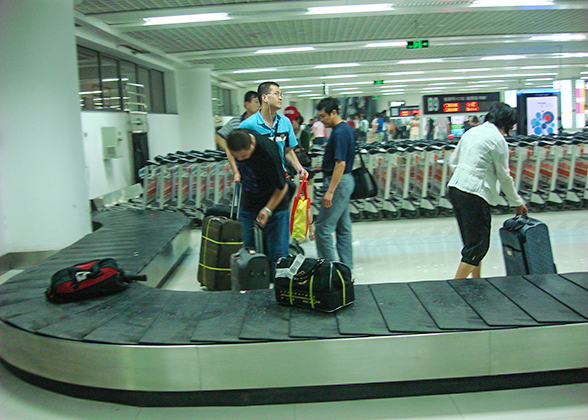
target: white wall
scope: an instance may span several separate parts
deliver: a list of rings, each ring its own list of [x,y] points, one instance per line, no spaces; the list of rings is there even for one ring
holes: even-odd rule
[[[128,132],[128,114],[120,112],[98,112],[86,111],[81,113],[82,117],[83,143],[85,160],[86,180],[88,187],[88,199],[92,199],[104,194],[132,185],[134,181],[132,154],[132,143],[131,136]],[[148,114],[148,121],[149,131],[148,136],[150,159],[155,156],[183,150],[179,124],[179,116],[172,114]],[[122,157],[108,160],[103,159],[103,152],[101,127],[116,127],[121,130],[123,141],[121,145]]]

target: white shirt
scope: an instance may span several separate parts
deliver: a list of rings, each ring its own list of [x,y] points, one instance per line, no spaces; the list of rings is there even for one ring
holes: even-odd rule
[[[498,181],[510,205],[516,207],[524,204],[524,200],[515,192],[514,181],[510,175],[509,164],[509,153],[508,146],[503,136],[494,124],[487,122],[482,125],[468,130],[460,140],[451,157],[449,164],[455,171],[448,185],[465,192],[480,196],[491,205],[497,204],[499,195],[498,186]]]

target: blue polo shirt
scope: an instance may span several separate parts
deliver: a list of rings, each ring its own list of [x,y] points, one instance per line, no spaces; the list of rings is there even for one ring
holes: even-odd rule
[[[273,128],[270,128],[266,123],[261,115],[261,110],[260,110],[240,123],[239,128],[249,129],[255,131],[260,134],[268,136],[270,140],[274,141],[278,146],[283,166],[284,164],[284,149],[287,147],[294,147],[298,145],[298,142],[291,123],[289,119],[286,117],[277,113],[274,120]]]

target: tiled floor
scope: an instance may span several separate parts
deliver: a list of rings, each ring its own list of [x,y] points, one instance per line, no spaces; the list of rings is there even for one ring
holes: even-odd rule
[[[157,419],[274,420],[385,420],[389,419],[498,420],[588,420],[588,384],[583,384],[515,390],[404,398],[350,401],[326,403],[256,406],[248,407],[140,408],[71,398],[35,387],[16,378],[0,364],[0,420],[35,420],[112,419],[153,420]],[[354,275],[358,283],[430,280],[441,280],[453,277],[460,258],[459,252],[461,244],[454,218],[431,219],[367,222],[354,224]],[[531,214],[548,224],[556,263],[559,272],[588,271],[588,211]],[[199,290],[196,274],[200,237],[200,231],[193,231],[191,251],[167,284],[167,288],[179,290]],[[505,274],[497,231],[508,215],[494,216],[491,250],[485,260],[482,272],[484,276],[501,276]],[[315,255],[314,242],[303,243],[307,256]],[[14,271],[0,277],[1,283],[18,271]]]

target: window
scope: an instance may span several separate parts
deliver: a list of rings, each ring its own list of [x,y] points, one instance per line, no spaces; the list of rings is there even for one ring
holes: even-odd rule
[[[140,100],[146,104],[146,108],[149,112],[166,113],[164,73],[158,70],[142,67],[132,62],[108,56],[99,52],[78,45],[78,62],[80,106],[82,110],[106,110],[117,111],[128,110],[128,102],[139,100],[136,95],[130,99],[126,83],[139,84],[145,86],[141,89],[132,89],[136,92],[141,90],[142,94]]]
[[[218,116],[228,116],[235,115],[232,108],[231,91],[228,89],[224,89],[216,86],[212,86],[212,99],[213,115]]]

